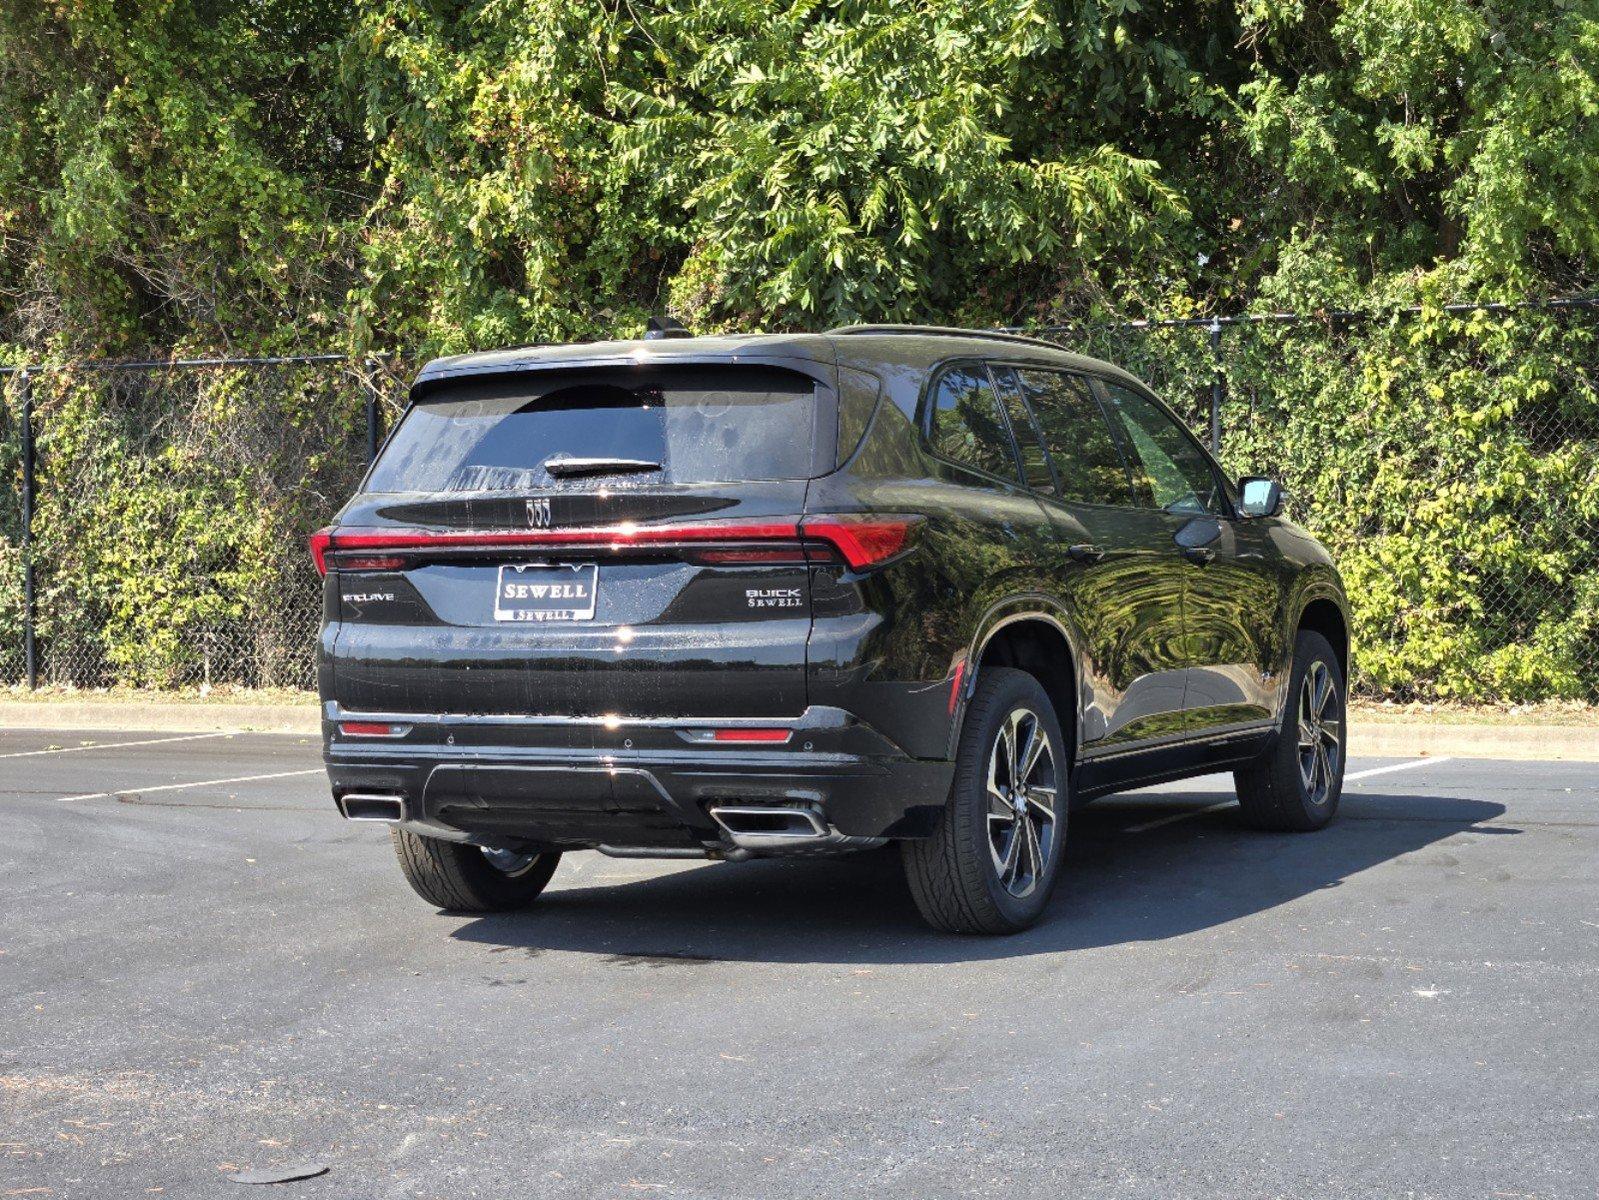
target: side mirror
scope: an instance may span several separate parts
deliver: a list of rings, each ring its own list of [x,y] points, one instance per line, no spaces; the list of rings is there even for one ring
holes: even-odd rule
[[[1284,506],[1285,494],[1280,484],[1273,480],[1263,477],[1245,477],[1239,480],[1240,508],[1242,515],[1253,518],[1278,516]]]

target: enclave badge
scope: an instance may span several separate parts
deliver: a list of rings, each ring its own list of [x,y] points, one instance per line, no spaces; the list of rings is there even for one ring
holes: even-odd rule
[[[549,499],[544,497],[527,500],[527,508],[529,524],[535,528],[549,528],[552,523],[550,503]]]

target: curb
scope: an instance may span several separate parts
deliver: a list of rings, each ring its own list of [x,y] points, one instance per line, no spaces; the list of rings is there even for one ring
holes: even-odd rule
[[[314,700],[304,704],[269,704],[154,701],[34,701],[0,700],[0,729],[151,731],[156,732],[254,732],[320,736],[320,710]]]
[[[1517,725],[1425,723],[1408,724],[1350,722],[1350,755],[1405,758],[1433,756],[1509,760],[1599,761],[1599,726]]]
[[[160,731],[165,732],[256,732],[320,736],[320,711],[314,700],[291,704],[269,704],[142,701],[0,700],[0,729]],[[1354,720],[1349,731],[1350,754],[1359,756],[1404,758],[1438,756],[1491,759],[1599,761],[1599,726],[1509,725],[1412,722],[1369,722]]]

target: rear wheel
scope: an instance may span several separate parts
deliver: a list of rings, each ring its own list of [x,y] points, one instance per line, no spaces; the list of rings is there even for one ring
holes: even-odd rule
[[[1344,774],[1346,735],[1344,679],[1338,657],[1322,634],[1307,631],[1298,634],[1282,730],[1273,748],[1254,765],[1234,773],[1236,790],[1245,821],[1257,829],[1307,831],[1323,828],[1336,814]]]
[[[1034,676],[1007,667],[984,670],[963,725],[951,794],[937,832],[929,838],[902,842],[902,855],[912,894],[923,917],[935,928],[951,932],[999,934],[1020,931],[1035,922],[1049,900],[1058,873],[1066,830],[1069,763],[1061,730],[1049,698]]]
[[[487,848],[421,836],[402,828],[394,828],[391,836],[404,878],[423,899],[438,908],[453,912],[474,913],[513,910],[529,906],[544,889],[558,865],[560,853]]]

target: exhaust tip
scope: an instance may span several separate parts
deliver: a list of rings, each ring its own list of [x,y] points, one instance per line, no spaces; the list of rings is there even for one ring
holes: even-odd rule
[[[709,813],[736,846],[752,849],[786,846],[826,841],[831,835],[819,812],[809,807],[719,805],[709,808]]]
[[[404,819],[404,802],[402,797],[393,794],[350,793],[337,797],[337,804],[345,819],[387,822],[398,822]]]

